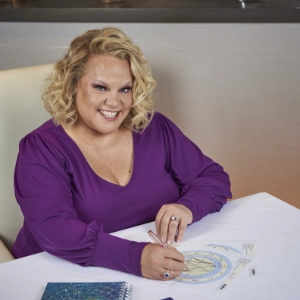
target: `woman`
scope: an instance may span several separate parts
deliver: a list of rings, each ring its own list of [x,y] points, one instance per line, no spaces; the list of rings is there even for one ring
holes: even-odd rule
[[[114,269],[153,279],[167,280],[177,277],[184,268],[184,256],[172,247],[165,248],[152,243],[139,243],[115,237],[109,233],[155,220],[157,233],[161,240],[170,244],[175,240],[180,242],[188,224],[198,221],[206,215],[220,210],[231,196],[229,178],[221,167],[203,154],[173,123],[160,113],[153,113],[152,91],[156,85],[147,62],[140,50],[122,31],[112,28],[105,28],[101,30],[91,30],[73,40],[66,55],[56,63],[43,95],[44,106],[53,118],[21,140],[15,172],[15,195],[24,215],[24,224],[12,249],[15,258],[22,257],[43,251],[84,266],[93,265]]]

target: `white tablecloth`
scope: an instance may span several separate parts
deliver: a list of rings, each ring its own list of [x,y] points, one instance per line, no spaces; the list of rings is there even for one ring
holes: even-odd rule
[[[266,193],[260,193],[229,202],[219,213],[211,214],[200,221],[188,227],[185,236],[185,241],[197,237],[204,241],[237,241],[250,240],[255,242],[257,261],[257,277],[251,281],[246,273],[236,280],[234,284],[221,299],[242,300],[250,299],[257,300],[296,300],[300,299],[300,210]],[[63,260],[46,253],[42,253],[5,263],[0,264],[0,299],[7,300],[40,300],[47,282],[58,282],[63,281],[67,282],[106,281],[126,281],[133,284],[132,299],[139,300],[159,300],[170,296],[175,300],[195,299],[210,300],[216,299],[214,295],[202,295],[200,286],[198,291],[189,289],[189,285],[184,284],[178,289],[173,289],[169,283],[161,282],[156,282],[124,273],[107,269],[95,267],[82,267]],[[132,240],[143,241],[150,241],[147,234],[149,229],[153,229],[155,224],[151,223],[114,233],[115,235]]]

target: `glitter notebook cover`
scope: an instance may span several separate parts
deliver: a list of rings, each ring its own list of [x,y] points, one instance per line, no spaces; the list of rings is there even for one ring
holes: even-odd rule
[[[41,300],[80,300],[130,300],[132,287],[129,283],[123,282],[49,282],[46,287]]]

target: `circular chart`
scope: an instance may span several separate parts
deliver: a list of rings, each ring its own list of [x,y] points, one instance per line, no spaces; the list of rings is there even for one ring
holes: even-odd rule
[[[185,257],[185,263],[188,269],[187,271],[182,272],[180,276],[174,280],[185,283],[193,284],[197,284],[210,282],[221,279],[227,275],[232,270],[232,265],[229,259],[223,255],[212,251],[191,250],[193,251],[182,252]]]
[[[217,244],[208,244],[205,246],[209,246],[215,249],[219,249],[231,252],[235,252],[237,253],[244,254],[241,251],[233,247],[225,245]]]

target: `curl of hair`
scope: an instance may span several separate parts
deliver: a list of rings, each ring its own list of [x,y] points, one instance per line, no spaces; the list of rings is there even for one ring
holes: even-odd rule
[[[63,124],[67,126],[71,126],[77,121],[77,112],[75,104],[76,92],[78,83],[84,73],[86,64],[91,54],[110,55],[118,58],[128,60],[133,78],[132,94],[133,96],[133,103],[129,113],[123,123],[123,127],[139,132],[144,130],[150,124],[153,114],[154,108],[153,93],[156,83],[151,73],[147,58],[143,56],[140,48],[136,45],[119,29],[107,27],[100,30],[90,30],[74,39],[71,43],[69,49],[62,59],[55,63],[53,71],[45,81],[45,88],[42,97],[45,108],[51,115],[56,125]]]

